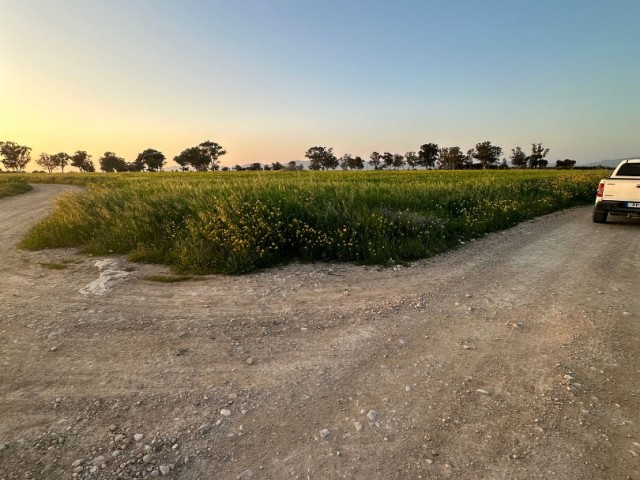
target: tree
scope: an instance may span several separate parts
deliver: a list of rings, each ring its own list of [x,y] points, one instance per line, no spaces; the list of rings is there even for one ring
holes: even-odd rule
[[[45,153],[41,153],[36,161],[37,164],[45,169],[50,173],[54,170],[57,166],[56,162],[52,155]]]
[[[76,151],[70,158],[71,162],[71,166],[78,168],[81,172],[85,172],[96,171],[91,160],[91,156],[85,151]]]
[[[145,167],[144,164],[137,161],[132,161],[134,162],[127,162],[125,171],[132,172],[143,172]]]
[[[370,159],[368,162],[374,169],[375,170],[379,170],[382,161],[381,156],[379,152],[373,151],[375,152],[372,152],[369,158]]]
[[[255,162],[246,168],[246,170],[251,171],[262,171],[263,169],[261,163],[257,162]]]
[[[111,152],[106,152],[99,160],[100,165],[100,169],[105,172],[122,172],[127,171],[127,164],[123,157],[118,157],[115,153]]]
[[[432,143],[428,143],[421,146],[418,155],[418,165],[421,165],[425,167],[425,169],[434,168],[438,159],[439,153],[440,151],[437,144]]]
[[[66,153],[62,152],[55,154],[51,156],[56,164],[56,166],[61,168],[62,174],[64,171],[64,167],[68,165],[70,162],[70,156]]]
[[[575,168],[576,162],[577,161],[569,159],[564,159],[566,160],[557,160],[556,163],[556,168],[569,169]]]
[[[364,163],[363,159],[359,156],[355,156],[357,157],[352,158],[350,162],[350,168],[353,169],[360,170],[364,169]]]
[[[383,161],[382,168],[388,168],[392,166],[393,166],[394,161],[393,154],[389,152],[385,152],[381,157]]]
[[[526,168],[528,161],[527,155],[522,151],[521,147],[517,147],[511,150],[513,154],[510,156],[512,165],[517,168]]]
[[[395,153],[397,154],[393,154],[393,164],[394,168],[398,169],[404,167],[406,163],[405,160],[404,155]]]
[[[338,159],[340,168],[343,170],[346,170],[351,168],[351,166],[353,159],[352,155],[347,153]]]
[[[2,158],[2,162],[7,169],[12,170],[16,172],[23,171],[26,166],[31,159],[30,155],[31,149],[30,147],[19,145],[14,142],[6,141],[8,142],[0,142],[0,155]]]
[[[288,162],[286,169],[291,171],[298,170],[298,168],[295,160],[293,160]]]
[[[208,166],[211,170],[218,170],[219,168],[218,158],[226,154],[226,150],[224,150],[222,146],[217,143],[208,140],[208,141],[203,142],[198,146],[204,154],[209,159]]]
[[[448,170],[469,168],[470,158],[462,152],[461,148],[457,146],[453,147],[444,147],[439,149],[439,160],[440,168]]]
[[[309,170],[313,170],[328,169],[328,168],[335,169],[338,165],[338,160],[333,153],[333,149],[320,146],[316,146],[308,149],[304,156],[310,160]]]
[[[194,147],[190,147],[181,152],[178,156],[174,157],[174,161],[180,165],[182,171],[188,171],[189,167],[193,167],[196,171],[219,170],[218,158],[227,153],[219,144],[210,141],[206,141]]]
[[[548,154],[549,150],[548,148],[544,148],[541,143],[532,143],[532,152],[528,159],[529,168],[537,168],[541,167],[541,162],[544,158]],[[544,166],[549,162],[545,161]]]
[[[242,171],[246,170],[245,168],[238,164],[237,164],[232,168],[236,171]]]
[[[272,163],[271,168],[274,171],[278,171],[284,169],[284,167],[281,163],[276,161]]]
[[[474,152],[472,156],[479,161],[483,169],[489,168],[497,164],[502,153],[502,147],[492,145],[490,141],[486,141],[481,143],[476,144]]]
[[[188,171],[189,167],[193,167],[196,171],[207,171],[209,166],[210,158],[197,146],[195,147],[190,147],[181,152],[178,156],[174,157],[174,161],[180,165],[183,171]]]
[[[405,160],[407,164],[410,168],[415,169],[415,167],[419,165],[419,158],[418,156],[415,152],[411,151],[405,153]]]
[[[137,164],[142,165],[143,170],[145,166],[149,172],[154,172],[161,171],[166,163],[166,159],[165,155],[158,151],[154,149],[149,148],[140,153],[137,157],[135,161]]]

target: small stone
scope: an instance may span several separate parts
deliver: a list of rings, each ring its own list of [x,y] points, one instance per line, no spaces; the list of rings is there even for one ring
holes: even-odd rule
[[[124,439],[124,435],[122,434],[117,434],[114,439],[114,440],[116,443],[119,442]]]
[[[212,429],[212,425],[210,422],[206,422],[199,427],[199,431],[205,433]]]
[[[626,311],[624,311],[623,314],[623,316],[630,316],[631,314],[630,312]]]
[[[354,422],[354,425],[356,429],[358,432],[362,431],[363,426],[361,422]]]
[[[122,453],[121,450],[117,449],[115,450],[110,454],[114,457],[115,457],[119,456]]]
[[[168,475],[170,472],[170,467],[167,465],[160,465],[159,468],[160,473],[164,476],[164,475]]]
[[[246,469],[238,478],[238,480],[247,480],[253,476],[253,471],[250,469]]]
[[[221,411],[220,409],[220,414],[226,417],[232,416],[231,415],[231,411],[228,409],[222,409]]]
[[[7,446],[8,445],[4,443],[0,443],[0,451],[2,451],[8,448]]]
[[[58,347],[56,346],[54,346],[50,348],[50,351],[54,352],[57,351]]]
[[[118,427],[114,424],[113,424],[109,426],[109,431],[112,432],[116,430],[117,428]]]
[[[137,442],[141,441],[144,437],[144,435],[142,434],[134,434],[133,439]]]
[[[246,363],[249,365],[253,365],[254,363],[254,359],[251,357],[250,357],[246,359]]]
[[[77,467],[73,468],[73,473],[81,473],[84,469],[84,467],[82,466],[75,466]]]
[[[477,389],[476,392],[481,394],[484,395],[490,395],[489,391],[488,391],[484,389]]]
[[[463,349],[467,350],[471,350],[473,348],[470,346],[465,344],[464,346],[463,344]]]
[[[374,410],[370,410],[367,414],[367,418],[368,418],[374,422],[377,416],[377,412]]]
[[[84,462],[84,459],[79,459],[75,461],[71,464],[72,467],[76,467],[80,465]]]
[[[326,429],[321,429],[319,432],[321,437],[324,438],[328,437],[330,434],[331,433],[330,430],[325,428]]]
[[[144,463],[148,464],[153,462],[153,455],[149,454],[147,454],[143,456],[142,459]]]
[[[433,464],[435,462],[431,459],[426,459],[425,462],[429,465]]]
[[[94,466],[98,466],[104,464],[106,461],[106,457],[102,455],[99,456],[94,458],[91,462],[92,465]]]
[[[155,469],[151,471],[149,475],[153,478],[157,478],[160,474],[158,470]]]

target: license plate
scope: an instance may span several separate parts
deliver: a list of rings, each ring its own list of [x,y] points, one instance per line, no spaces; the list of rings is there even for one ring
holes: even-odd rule
[[[630,208],[640,208],[640,203],[636,202],[637,203],[627,203],[627,207]]]

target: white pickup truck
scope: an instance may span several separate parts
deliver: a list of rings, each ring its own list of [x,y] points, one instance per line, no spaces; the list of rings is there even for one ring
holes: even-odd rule
[[[636,216],[640,216],[640,159],[623,160],[608,178],[600,181],[596,196],[596,200],[593,212],[593,222],[598,223],[605,223],[609,214],[613,215]]]

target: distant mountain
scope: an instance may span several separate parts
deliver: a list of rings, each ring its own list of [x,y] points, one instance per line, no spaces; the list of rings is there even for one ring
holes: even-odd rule
[[[602,166],[606,167],[615,168],[621,161],[631,159],[635,159],[640,158],[640,154],[636,156],[631,157],[616,159],[604,160],[587,164],[579,165],[582,166]]]

